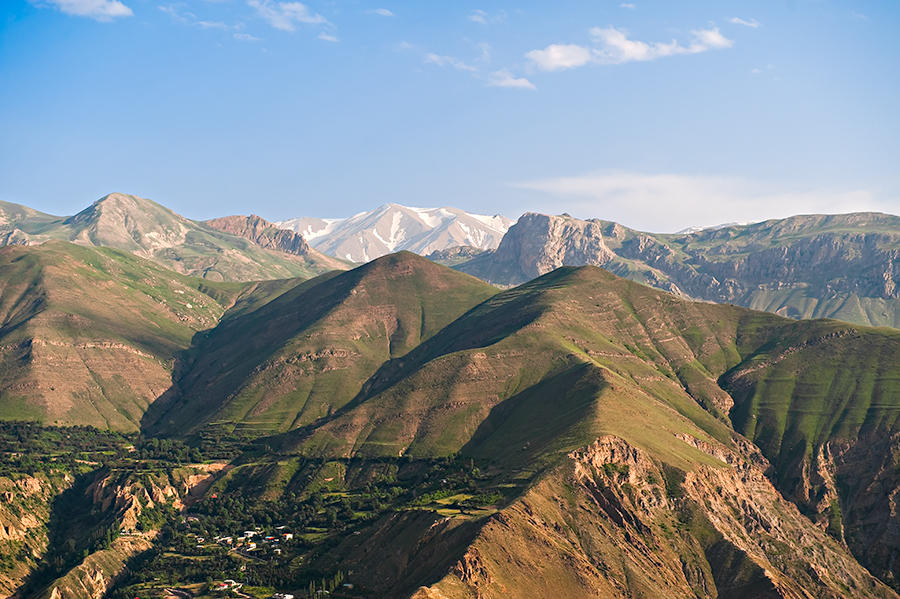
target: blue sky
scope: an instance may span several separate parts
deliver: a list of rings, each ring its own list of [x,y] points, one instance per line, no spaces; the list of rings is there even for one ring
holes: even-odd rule
[[[875,210],[900,213],[900,1],[831,0],[711,1],[449,2],[214,0],[3,0],[0,22],[0,198],[58,214],[71,214],[108,192],[121,191],[152,198],[194,219],[252,211],[272,220],[300,216],[345,216],[389,202],[420,206],[446,205],[515,217],[527,209],[617,220],[632,227],[659,231],[812,212]]]

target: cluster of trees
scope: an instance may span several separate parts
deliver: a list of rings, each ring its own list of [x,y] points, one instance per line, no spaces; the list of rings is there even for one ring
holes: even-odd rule
[[[98,464],[105,464],[121,458],[127,453],[126,448],[135,440],[136,436],[84,426],[61,427],[45,426],[32,422],[0,422],[0,476],[5,476],[62,470],[78,473],[91,469]]]

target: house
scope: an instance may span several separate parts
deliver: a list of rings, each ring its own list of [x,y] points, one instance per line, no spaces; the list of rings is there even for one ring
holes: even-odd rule
[[[271,597],[270,599],[294,599],[294,595],[293,594],[283,593],[274,593]]]
[[[283,533],[282,537],[283,535],[284,540],[292,540],[294,536],[293,533]]]
[[[255,531],[244,531],[243,534],[244,538],[251,538],[259,534]]]

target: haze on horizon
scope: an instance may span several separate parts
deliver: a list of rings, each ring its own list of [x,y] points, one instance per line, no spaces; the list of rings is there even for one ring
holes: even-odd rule
[[[300,2],[265,0],[8,0],[0,28],[0,198],[57,214],[72,214],[106,193],[119,191],[148,197],[194,219],[253,212],[275,221],[301,216],[344,217],[390,202],[423,207],[452,206],[480,214],[500,213],[513,218],[527,210],[613,220],[638,229],[663,232],[735,221],[755,221],[801,213],[873,210],[900,214],[900,114],[895,107],[900,90],[900,5],[891,1],[794,0],[749,4],[702,1],[675,8],[666,1],[527,3]]]

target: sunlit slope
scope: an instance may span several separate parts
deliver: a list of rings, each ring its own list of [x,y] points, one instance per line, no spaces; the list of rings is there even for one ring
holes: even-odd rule
[[[592,418],[603,419],[608,410],[596,412],[598,398],[622,394],[624,405],[652,400],[683,415],[711,433],[722,430],[734,417],[737,430],[759,439],[763,451],[779,466],[794,454],[766,441],[784,436],[796,443],[796,431],[813,431],[799,457],[809,457],[814,446],[835,438],[855,439],[864,427],[893,431],[900,399],[896,394],[897,334],[889,329],[867,329],[833,321],[797,322],[732,306],[687,301],[616,277],[594,267],[560,269],[515,289],[497,295],[460,318],[400,360],[389,362],[368,381],[356,402],[315,431],[302,445],[311,451],[347,455],[445,454],[491,442],[499,452],[510,446],[505,436],[534,445],[554,422],[566,420],[589,435],[606,427],[591,428]],[[756,391],[747,393],[770,378],[775,382],[787,376],[796,377],[801,393]],[[811,394],[819,399],[814,407],[823,422],[792,424],[791,418],[810,418],[788,400],[802,401]],[[791,359],[766,360],[771,352],[787,354]],[[752,396],[767,395],[767,400],[752,402]],[[782,426],[775,433],[767,430],[776,422]]]
[[[120,430],[135,430],[147,405],[168,387],[175,354],[188,347],[195,332],[215,326],[224,311],[242,292],[242,284],[213,283],[180,275],[123,251],[86,247],[55,241],[36,246],[0,248],[0,418],[37,420],[50,424],[84,424]]]
[[[466,314],[400,360],[388,363],[367,383],[365,395],[351,407],[310,434],[300,445],[303,451],[340,455],[446,455],[463,449],[477,453],[509,453],[512,460],[541,457],[553,446],[559,451],[575,447],[610,427],[618,427],[620,433],[640,437],[650,426],[641,419],[673,421],[672,414],[679,414],[707,433],[724,440],[728,438],[727,417],[731,398],[715,384],[717,376],[742,360],[734,339],[743,312],[731,307],[688,302],[614,276],[596,267],[561,269],[515,289],[497,295]],[[748,313],[751,318],[781,320],[765,314]],[[650,445],[669,441],[650,437],[643,440]]]
[[[229,430],[240,424],[242,434],[258,435],[284,431],[327,417],[356,397],[367,380],[387,361],[404,355],[473,306],[494,294],[497,290],[469,276],[435,264],[412,253],[404,252],[382,258],[348,272],[327,274],[301,284],[256,309],[224,320],[221,325],[198,340],[181,369],[183,373],[171,395],[147,418],[147,429],[172,434],[184,434],[209,425]]]

